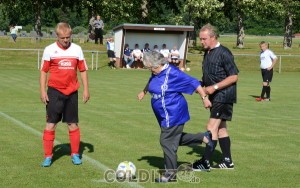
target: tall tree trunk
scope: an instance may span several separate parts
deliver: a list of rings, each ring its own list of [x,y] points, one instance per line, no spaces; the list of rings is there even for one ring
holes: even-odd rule
[[[237,31],[237,41],[236,46],[239,48],[244,48],[244,41],[243,43],[245,35],[244,32],[243,19],[241,15],[242,14],[238,14],[238,18]]]
[[[42,37],[41,24],[41,12],[42,2],[39,0],[37,0],[34,2],[35,6],[35,24],[34,28],[37,34],[37,36]]]
[[[288,49],[292,47],[292,25],[293,27],[292,23],[293,25],[292,18],[292,14],[289,12],[285,22],[285,32],[283,44],[284,49]]]
[[[142,16],[141,19],[142,17],[142,22],[145,23],[147,23],[148,12],[148,8],[147,7],[148,1],[146,0],[142,0],[141,7],[142,12]]]

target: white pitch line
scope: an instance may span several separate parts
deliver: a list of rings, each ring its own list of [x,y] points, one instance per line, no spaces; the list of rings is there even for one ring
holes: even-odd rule
[[[5,118],[11,121],[15,124],[24,129],[30,132],[36,136],[41,137],[43,136],[43,134],[22,122],[0,111],[0,115]],[[101,170],[104,171],[109,170],[110,168],[98,161],[84,154],[82,154],[83,160],[88,162],[97,167]],[[144,187],[136,183],[127,183],[128,186],[138,188],[142,188]],[[56,140],[53,142],[57,145],[62,143]]]

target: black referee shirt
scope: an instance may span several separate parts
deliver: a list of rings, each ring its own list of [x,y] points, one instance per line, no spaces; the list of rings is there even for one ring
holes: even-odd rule
[[[238,75],[239,71],[234,61],[234,58],[232,54],[229,49],[221,45],[209,51],[211,52],[206,51],[204,55],[202,66],[203,75],[202,79],[204,86],[210,86],[215,84],[223,80],[229,76],[234,75]],[[227,103],[236,103],[237,93],[236,82],[234,84],[226,88],[218,90],[213,94],[209,96],[209,99],[214,102]]]

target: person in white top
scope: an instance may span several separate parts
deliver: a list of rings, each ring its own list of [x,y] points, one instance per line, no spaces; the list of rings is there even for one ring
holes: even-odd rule
[[[270,101],[270,94],[271,90],[270,83],[272,81],[273,75],[273,68],[276,63],[278,58],[277,57],[269,48],[269,43],[264,41],[261,41],[259,45],[261,49],[260,60],[261,63],[260,64],[261,72],[263,81],[262,86],[261,96],[258,98],[256,98],[256,101]],[[265,96],[266,94],[266,98]]]
[[[178,46],[174,45],[170,52],[171,59],[171,63],[176,64],[174,65],[178,65],[179,61],[179,57],[180,55],[178,49],[177,51],[177,47]]]
[[[159,52],[160,51],[157,45],[154,45],[152,52],[153,51]]]
[[[137,44],[135,44],[135,47],[133,51],[132,52],[134,59],[134,61],[136,62],[136,66],[138,69],[140,65],[141,67],[142,62],[143,54],[141,50],[139,49],[139,45]]]
[[[112,37],[108,38],[106,43],[107,45],[107,54],[110,62],[108,64],[111,69],[115,69],[116,68],[115,64],[116,60],[116,58],[114,50],[114,39],[115,38]]]
[[[170,54],[170,50],[168,49],[167,48],[166,44],[163,44],[162,46],[162,50],[161,48],[160,53],[164,55],[165,59],[169,62],[170,62],[169,58]]]
[[[14,42],[16,42],[17,36],[17,34],[18,28],[17,28],[13,25],[11,25],[10,28],[10,33],[12,38]]]

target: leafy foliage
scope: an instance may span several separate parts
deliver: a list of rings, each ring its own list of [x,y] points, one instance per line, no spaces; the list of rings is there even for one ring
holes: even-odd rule
[[[245,33],[264,35],[269,33],[283,35],[285,24],[285,17],[291,12],[293,20],[293,33],[300,32],[300,4],[298,0],[202,0],[121,0],[104,0],[100,1],[94,0],[68,0],[64,1],[52,0],[47,1],[37,0],[32,1],[26,0],[0,0],[0,30],[8,30],[9,24],[15,24],[25,26],[27,30],[35,27],[37,16],[40,7],[40,23],[42,27],[53,28],[57,22],[64,21],[69,22],[72,27],[80,26],[87,27],[90,16],[100,14],[105,23],[105,29],[108,30],[122,23],[157,24],[188,25],[194,25],[196,30],[206,23],[209,22],[215,25],[224,33],[236,33],[237,29],[237,15],[239,14],[244,18]]]

